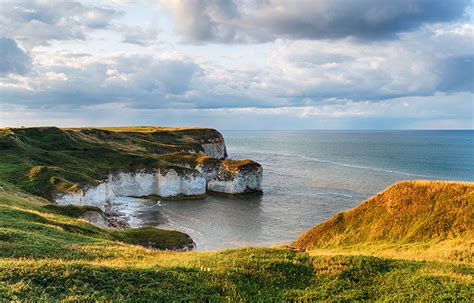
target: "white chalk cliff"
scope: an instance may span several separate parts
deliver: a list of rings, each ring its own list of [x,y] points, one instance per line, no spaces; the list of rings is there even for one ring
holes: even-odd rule
[[[225,169],[217,174],[215,178],[211,179],[207,185],[207,189],[210,191],[222,193],[233,194],[239,194],[253,192],[261,192],[262,175],[263,171],[260,165],[258,168],[251,170],[232,172],[225,171]]]
[[[104,210],[106,203],[119,196],[139,197],[153,195],[164,197],[187,196],[196,196],[203,195],[208,191],[232,194],[238,194],[261,191],[262,175],[262,168],[258,163],[251,161],[244,161],[245,165],[239,166],[239,161],[229,160],[222,160],[227,157],[226,147],[223,138],[214,142],[202,144],[202,148],[209,157],[220,160],[208,161],[212,164],[202,164],[190,169],[188,164],[178,165],[174,168],[157,168],[152,170],[118,171],[110,174],[104,181],[97,185],[85,187],[72,193],[60,193],[56,195],[55,201],[59,204],[92,205]]]
[[[199,165],[195,168],[205,177],[207,184],[207,191],[230,194],[239,194],[253,192],[261,192],[262,186],[263,169],[257,162],[250,161],[244,165],[238,165],[239,161],[225,160],[227,161],[222,161],[217,164],[204,165]]]
[[[152,172],[141,171],[131,172],[119,172],[108,176],[107,180],[96,186],[85,188],[69,194],[59,194],[55,199],[58,204],[93,205],[99,207],[104,211],[105,203],[119,196],[133,196],[138,197],[152,195],[157,195],[163,197],[170,197],[182,195],[190,196],[201,195],[206,192],[206,180],[197,170],[188,170],[184,173],[178,174],[176,170],[172,169],[162,170],[158,169]]]

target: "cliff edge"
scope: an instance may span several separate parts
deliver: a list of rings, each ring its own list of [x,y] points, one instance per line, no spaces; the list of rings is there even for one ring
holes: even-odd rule
[[[259,164],[250,160],[227,160],[227,151],[223,137],[217,130],[204,128],[125,127],[99,128],[77,128],[36,127],[32,128],[12,128],[0,129],[0,150],[2,154],[0,161],[0,178],[4,179],[28,192],[62,204],[94,205],[100,207],[115,196],[148,196],[152,195],[170,198],[177,197],[201,197],[208,191],[236,194],[261,191],[262,168]]]
[[[308,231],[292,244],[296,248],[311,250],[320,249],[351,249],[359,252],[373,245],[394,244],[399,249],[407,245],[412,248],[421,243],[420,249],[421,253],[434,245],[448,253],[456,254],[455,258],[460,261],[473,260],[472,247],[474,243],[474,183],[464,182],[434,181],[403,181],[395,184],[378,194],[370,198],[351,210],[338,214]],[[463,242],[463,245],[455,245],[455,251],[448,252],[452,247],[442,244],[450,241]],[[464,252],[460,251],[461,246],[466,248]]]

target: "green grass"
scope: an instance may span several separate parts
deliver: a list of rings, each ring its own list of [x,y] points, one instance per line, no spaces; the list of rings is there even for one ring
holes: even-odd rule
[[[398,247],[402,251],[406,249],[419,252],[424,249],[433,256],[437,253],[447,255],[448,260],[470,262],[474,259],[472,248],[474,244],[474,183],[431,181],[407,181],[395,184],[379,194],[369,199],[353,209],[339,214],[311,229],[293,243],[294,247],[309,249],[342,249],[363,251],[364,247],[371,247],[371,252],[377,252],[376,246],[390,246],[390,250]],[[413,248],[418,244],[418,250]]]
[[[472,281],[473,269],[468,267],[358,256],[350,257],[310,257],[304,254],[281,249],[245,248],[198,256],[184,253],[180,260],[173,263],[155,261],[145,266],[136,266],[102,262],[98,263],[52,261],[10,260],[0,261],[0,300],[18,300],[119,301],[162,301],[179,300],[242,301],[253,302],[258,301],[319,300],[342,301],[365,300],[376,301],[469,301],[474,296]]]
[[[177,231],[167,230],[163,230],[151,227],[142,227],[140,228],[132,228],[113,232],[114,237],[123,241],[123,242],[148,247],[165,250],[166,249],[171,249],[183,247],[191,245],[187,248],[191,249],[193,248],[191,244],[193,243],[192,239],[186,234]]]
[[[150,227],[145,227],[136,229],[118,230],[101,229],[90,224],[85,221],[76,219],[85,211],[96,210],[94,207],[58,206],[30,195],[17,192],[1,192],[0,197],[0,258],[20,258],[24,257],[74,259],[80,258],[93,259],[102,256],[89,247],[96,246],[106,249],[114,247],[119,249],[126,243],[146,246],[161,249],[177,249],[193,243],[189,236],[180,232],[162,230]],[[106,251],[102,257],[106,256],[110,251]]]
[[[0,192],[0,301],[58,301],[170,301],[174,300],[209,301],[276,301],[301,300],[350,301],[354,300],[405,301],[469,301],[474,295],[473,279],[474,271],[472,264],[459,264],[448,262],[415,261],[355,255],[321,255],[297,251],[287,248],[243,248],[212,252],[167,252],[148,249],[132,244],[167,243],[161,231],[155,232],[150,228],[122,231],[103,230],[76,218],[83,208],[50,206],[48,201],[16,190],[10,185],[4,184],[7,190]]]
[[[43,207],[47,210],[64,216],[67,216],[75,218],[79,218],[87,212],[92,211],[101,212],[100,208],[94,206],[84,205],[62,205],[52,204],[48,204]]]

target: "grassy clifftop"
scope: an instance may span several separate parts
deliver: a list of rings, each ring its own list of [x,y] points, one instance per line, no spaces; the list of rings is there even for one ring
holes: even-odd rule
[[[137,239],[136,235],[97,228],[84,221],[66,215],[75,215],[77,210],[68,209],[61,211],[46,206],[51,205],[49,201],[8,188],[0,193],[0,301],[128,301],[132,302],[143,301],[241,301],[245,302],[266,301],[343,301],[360,300],[411,301],[415,300],[428,301],[468,301],[473,295],[472,287],[474,271],[471,265],[398,260],[364,256],[312,256],[305,253],[282,248],[245,248],[213,252],[164,252],[133,245]],[[140,235],[140,239],[150,242],[150,235]]]
[[[472,250],[470,246],[474,241],[474,183],[434,181],[404,181],[396,184],[364,202],[354,209],[338,214],[325,222],[314,227],[299,238],[293,245],[298,248],[313,249],[343,249],[357,251],[364,247],[383,247],[392,244],[401,247],[415,247],[420,243],[426,249],[431,246],[435,246],[454,254],[453,258],[472,260]],[[463,249],[463,254],[458,250]],[[454,243],[450,245],[442,243]]]
[[[83,184],[96,184],[105,178],[110,171],[121,170],[147,169],[159,167],[171,167],[179,171],[182,164],[199,157],[195,152],[204,152],[202,144],[224,142],[221,134],[213,129],[172,128],[150,127],[129,127],[94,129],[89,128],[71,129],[61,129],[54,127],[38,127],[36,128],[14,128],[0,129],[0,182],[8,182],[15,185],[28,192],[46,198],[50,200],[56,191],[66,192],[75,190]],[[182,152],[169,158],[166,154]]]

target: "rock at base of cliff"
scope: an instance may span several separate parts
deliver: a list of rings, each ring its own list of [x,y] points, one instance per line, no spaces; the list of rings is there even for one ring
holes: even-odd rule
[[[240,194],[261,192],[262,186],[263,170],[260,164],[250,160],[223,160],[221,164],[220,168],[215,177],[208,182],[207,187],[209,191],[228,194]]]

